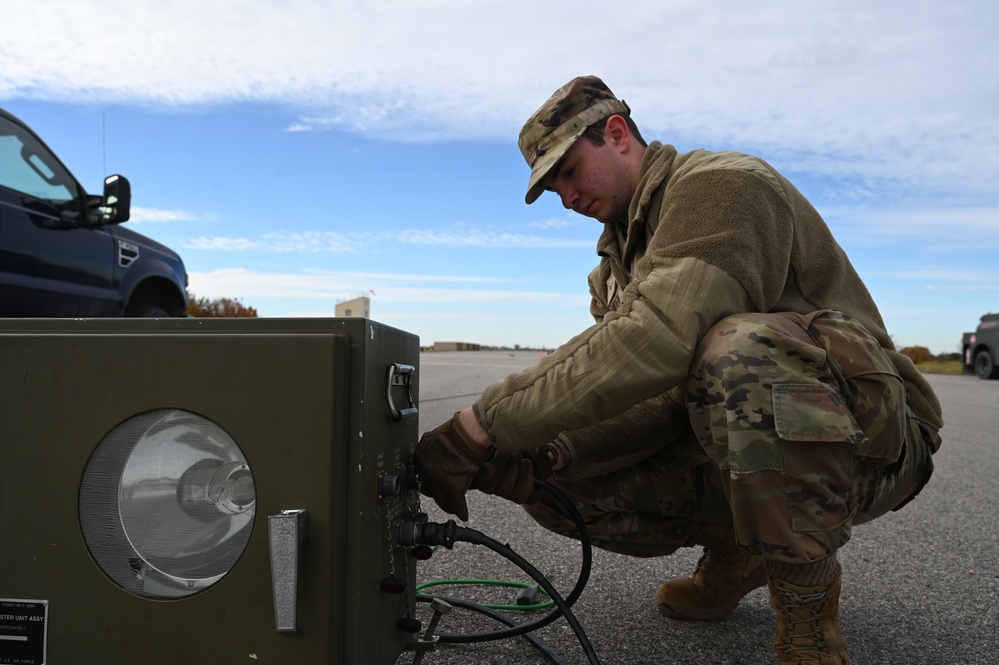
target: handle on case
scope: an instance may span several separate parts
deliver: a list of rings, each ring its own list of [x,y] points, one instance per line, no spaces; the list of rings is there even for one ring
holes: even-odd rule
[[[387,402],[392,420],[396,422],[407,420],[418,416],[418,410],[415,406],[415,401],[413,391],[413,380],[416,370],[415,366],[399,363],[391,363],[388,368],[388,373],[386,393]],[[394,386],[405,386],[408,407],[399,409],[395,406],[392,394]]]
[[[293,634],[298,632],[297,609],[298,583],[301,547],[307,533],[307,511],[302,508],[292,510],[283,510],[278,514],[269,516],[269,547],[276,631],[283,634]]]

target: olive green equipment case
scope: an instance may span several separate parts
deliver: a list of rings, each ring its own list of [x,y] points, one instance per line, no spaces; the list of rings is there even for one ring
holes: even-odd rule
[[[392,663],[414,642],[415,564],[411,553],[393,543],[395,525],[420,513],[411,458],[417,439],[419,341],[414,335],[365,319],[182,319],[2,320],[0,333],[0,665],[141,663],[145,665],[238,663],[375,665]]]

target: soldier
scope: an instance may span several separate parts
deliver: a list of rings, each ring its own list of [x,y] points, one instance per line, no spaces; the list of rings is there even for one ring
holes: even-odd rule
[[[852,526],[897,509],[915,496],[930,476],[942,421],[939,402],[911,362],[896,351],[870,294],[819,214],[793,185],[763,160],[739,153],[696,151],[680,155],[673,146],[643,140],[628,108],[598,77],[577,77],[558,90],[524,124],[518,144],[531,170],[526,200],[530,205],[546,190],[559,195],[564,206],[604,224],[597,248],[600,261],[589,277],[594,324],[531,368],[489,386],[475,403],[421,438],[415,453],[423,491],[444,510],[467,520],[466,490],[476,489],[520,503],[545,528],[576,538],[575,527],[553,500],[532,490],[538,473],[564,492],[581,511],[595,546],[640,557],[665,556],[681,547],[702,546],[705,551],[691,577],[664,582],[657,596],[658,611],[672,619],[717,620],[727,615],[747,592],[767,584],[777,617],[775,648],[781,663],[849,663],[838,620],[841,569],[835,554],[849,539]]]

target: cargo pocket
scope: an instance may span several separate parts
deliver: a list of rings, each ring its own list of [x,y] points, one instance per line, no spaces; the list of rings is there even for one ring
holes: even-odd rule
[[[900,454],[905,431],[905,393],[902,379],[896,374],[885,372],[873,372],[850,377],[846,380],[851,390],[851,400],[850,407],[856,421],[866,435],[864,441],[859,443],[856,452],[857,456],[873,459],[883,465],[896,462]]]
[[[827,365],[846,399],[854,420],[865,434],[864,440],[858,442],[854,452],[859,457],[869,458],[879,465],[895,463],[899,456],[905,431],[906,398],[904,384],[886,351],[878,343],[858,322],[837,312],[820,312],[810,320],[809,332],[818,345],[827,352]]]
[[[849,520],[857,509],[849,495],[854,472],[854,455],[856,448],[866,442],[866,438],[843,399],[836,393],[820,385],[778,384],[772,388],[776,434],[781,438],[786,488],[792,527],[795,531],[832,531]]]

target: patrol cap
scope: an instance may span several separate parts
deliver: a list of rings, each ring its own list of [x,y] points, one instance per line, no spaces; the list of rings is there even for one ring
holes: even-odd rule
[[[629,115],[630,110],[625,101],[617,99],[605,83],[597,76],[584,76],[575,78],[557,90],[527,121],[520,132],[518,143],[522,153],[532,170],[525,199],[526,203],[531,204],[540,196],[544,189],[541,181],[590,125],[615,114]]]

